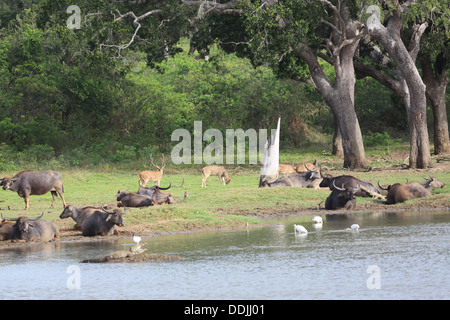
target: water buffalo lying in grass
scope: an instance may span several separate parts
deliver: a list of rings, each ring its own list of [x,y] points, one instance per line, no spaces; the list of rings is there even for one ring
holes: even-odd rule
[[[352,176],[346,175],[336,176],[332,176],[328,174],[324,174],[320,173],[323,180],[321,182],[319,186],[322,187],[329,187],[330,190],[334,190],[333,183],[337,186],[341,188],[354,188],[358,186],[357,190],[355,195],[358,196],[363,197],[367,196],[367,193],[363,191],[358,187],[362,186],[364,187],[370,192],[376,194],[381,194],[381,191],[373,185],[373,183],[369,181],[364,181]]]
[[[25,216],[22,216],[18,218],[6,218],[2,216],[3,219],[7,221],[16,221],[12,228],[11,236],[11,240],[15,242],[22,242],[37,241],[46,242],[60,239],[60,233],[58,227],[53,222],[45,220],[40,220],[44,214],[43,212],[39,217],[33,218],[29,218]]]
[[[83,223],[81,227],[83,236],[95,236],[99,235],[104,236],[113,234],[118,235],[117,229],[116,231],[114,226],[124,226],[123,215],[127,210],[121,211],[120,209],[116,209],[112,211],[108,211],[102,207],[102,210],[98,210],[92,213]]]
[[[325,208],[328,210],[335,210],[342,209],[351,210],[355,209],[356,205],[356,194],[360,190],[359,186],[348,186],[344,188],[337,187],[333,180],[332,186],[333,188],[331,194],[327,198],[325,204]]]
[[[437,188],[443,188],[445,185],[445,183],[431,176],[430,175],[428,179],[424,177],[422,178],[426,180],[422,182],[411,182],[408,184],[414,184],[414,183],[418,184],[431,191],[432,189]]]
[[[63,219],[71,217],[76,223],[74,227],[75,229],[80,230],[83,223],[86,219],[92,215],[95,211],[101,210],[103,210],[98,208],[89,206],[88,207],[80,208],[76,208],[71,205],[67,205],[63,211],[60,216],[60,219]]]
[[[119,202],[118,205],[120,207],[143,207],[155,205],[151,196],[134,193],[128,192],[125,190],[119,190],[116,196],[117,201]]]
[[[156,205],[167,204],[172,204],[176,202],[174,198],[172,193],[165,193],[161,192],[158,188],[152,189],[155,187],[149,188],[145,188],[140,187],[138,191],[145,194],[132,193],[125,190],[119,190],[116,196],[117,201],[121,201],[117,206],[132,207],[143,207]]]
[[[61,175],[52,170],[41,172],[31,171],[21,171],[11,178],[6,177],[0,180],[4,190],[10,190],[18,193],[20,197],[24,198],[25,204],[25,209],[29,209],[29,195],[42,195],[50,191],[52,195],[53,199],[52,205],[49,207],[53,209],[58,192],[63,202],[64,208],[66,205]]]
[[[268,182],[267,180],[262,181],[261,187],[295,187],[310,188],[314,188],[320,184],[321,178],[319,171],[311,170],[305,166],[307,170],[306,172],[298,173],[294,173],[281,177],[276,180],[272,182]]]
[[[378,180],[378,184],[381,189],[388,191],[386,198],[386,204],[394,204],[398,203],[417,198],[431,196],[431,192],[429,190],[418,183],[396,183],[385,188],[381,186]]]

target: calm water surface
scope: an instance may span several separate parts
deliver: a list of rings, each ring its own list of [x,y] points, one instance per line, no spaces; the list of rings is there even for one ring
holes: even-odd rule
[[[170,235],[143,239],[143,247],[152,253],[163,253],[185,257],[183,261],[133,264],[81,264],[80,260],[100,256],[116,250],[126,250],[131,244],[132,240],[45,244],[28,248],[0,249],[0,271],[3,276],[0,299],[450,299],[450,282],[448,273],[450,233],[450,212],[431,213],[363,214],[350,219],[331,220],[326,218],[322,228],[316,229],[311,221],[312,216],[292,218],[277,221],[273,226],[244,230]],[[310,232],[305,237],[294,234],[293,224],[302,224]],[[354,223],[360,224],[360,232],[354,233],[344,230]]]

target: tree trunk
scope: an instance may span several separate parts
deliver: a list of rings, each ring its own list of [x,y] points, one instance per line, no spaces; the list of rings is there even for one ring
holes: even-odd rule
[[[341,134],[339,126],[338,126],[336,118],[334,116],[334,131],[333,140],[332,155],[334,155],[337,157],[343,157],[342,137]]]
[[[342,146],[344,158],[344,167],[352,169],[356,169],[367,168],[367,161],[365,155],[361,131],[354,107],[354,89],[356,80],[353,62],[353,58],[362,35],[359,22],[351,20],[348,10],[342,1],[337,7],[326,1],[325,2],[333,10],[333,24],[326,23],[333,26],[330,39],[327,44],[333,54],[332,63],[334,67],[336,75],[336,83],[332,85],[318,62],[317,55],[311,48],[304,44],[299,45],[296,52],[308,65],[312,80],[316,88],[332,111],[336,123],[340,130],[342,141]]]
[[[434,154],[450,154],[450,143],[446,105],[446,88],[449,80],[446,74],[447,59],[440,53],[436,58],[434,69],[434,73],[430,58],[431,57],[423,57],[421,62],[423,74],[423,80],[426,85],[426,93],[431,102],[434,118]]]
[[[386,50],[396,63],[399,71],[400,71],[408,89],[410,98],[409,103],[410,108],[408,120],[410,139],[410,168],[428,168],[431,164],[430,148],[426,118],[426,99],[425,92],[426,88],[411,56],[400,37],[400,31],[402,24],[401,20],[396,16],[391,16],[386,27],[384,27],[379,20],[367,27],[374,38],[383,45]]]

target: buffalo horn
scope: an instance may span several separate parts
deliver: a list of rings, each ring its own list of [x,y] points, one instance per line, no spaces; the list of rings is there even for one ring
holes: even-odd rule
[[[383,190],[388,190],[388,188],[385,188],[380,185],[380,180],[378,180],[378,186]]]
[[[344,191],[347,189],[338,187],[335,185],[335,181],[334,179],[332,184],[334,188],[340,191]]]
[[[38,220],[42,218],[44,214],[44,212],[42,212],[42,213],[39,217],[33,218],[28,218],[29,221],[34,221]]]
[[[1,214],[2,219],[4,219],[6,221],[16,221],[20,218],[8,218],[3,216],[3,214]]]
[[[165,188],[160,187],[156,186],[158,188],[156,189],[163,190],[168,190],[171,186],[171,181],[169,185],[169,186]]]

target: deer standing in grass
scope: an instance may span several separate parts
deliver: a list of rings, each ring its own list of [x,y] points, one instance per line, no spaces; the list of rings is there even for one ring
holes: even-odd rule
[[[164,166],[165,168],[164,154],[162,154],[162,162],[161,167],[158,166],[154,164],[152,155],[150,158],[152,165],[158,169],[157,171],[146,170],[139,173],[139,184],[141,187],[145,187],[149,181],[154,181],[158,187],[160,186],[160,182],[162,178],[163,172]]]
[[[207,166],[201,169],[201,171],[203,175],[202,184],[202,189],[204,185],[205,188],[206,186],[206,179],[211,175],[217,175],[219,178],[219,182],[223,182],[224,186],[226,182],[227,185],[231,182],[231,178],[229,177],[227,172],[223,166],[219,166],[211,165],[212,166]]]

